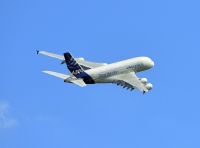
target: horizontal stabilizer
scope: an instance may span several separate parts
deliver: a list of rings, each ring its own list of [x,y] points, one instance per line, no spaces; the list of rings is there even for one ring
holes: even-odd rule
[[[71,80],[71,82],[78,85],[82,87],[85,87],[86,86],[85,82],[81,79],[76,79],[78,80]]]
[[[67,75],[55,72],[51,71],[42,71],[45,73],[58,77],[62,79],[66,79],[70,77],[71,76]]]
[[[71,79],[69,75],[67,75],[55,72],[51,71],[42,71],[45,73],[58,77],[65,80],[65,82],[69,82],[73,83],[82,87],[86,86],[85,82],[81,79]]]

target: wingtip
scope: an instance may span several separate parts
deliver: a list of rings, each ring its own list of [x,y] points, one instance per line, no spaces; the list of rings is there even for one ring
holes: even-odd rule
[[[38,55],[40,51],[38,50],[36,50],[36,51]]]
[[[41,72],[46,73],[50,72],[51,71],[45,70]]]

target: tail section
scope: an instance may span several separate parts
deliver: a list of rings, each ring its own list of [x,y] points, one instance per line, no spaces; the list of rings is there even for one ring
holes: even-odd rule
[[[67,53],[64,53],[64,57],[66,62],[66,64],[71,74],[69,75],[72,75],[76,77],[77,79],[81,78],[84,82],[86,84],[94,84],[95,82],[92,78],[92,77],[88,75],[76,61],[73,57],[69,52],[65,52]],[[70,81],[76,84],[81,83],[81,81],[79,80],[75,81]]]
[[[71,73],[75,76],[76,76],[84,72],[84,71],[81,66],[77,63],[72,55],[68,52],[66,52],[65,54],[64,52],[64,57],[68,68]]]

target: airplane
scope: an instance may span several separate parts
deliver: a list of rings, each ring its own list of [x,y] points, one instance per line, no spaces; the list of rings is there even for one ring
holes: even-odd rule
[[[148,82],[146,78],[137,78],[136,73],[139,72],[147,70],[153,67],[154,63],[150,58],[146,57],[137,57],[122,61],[114,63],[109,64],[105,63],[99,63],[87,61],[82,58],[74,58],[70,52],[67,52],[62,55],[59,55],[51,53],[44,51],[38,51],[37,49],[37,54],[41,54],[62,60],[61,64],[65,64],[66,63],[70,75],[68,75],[56,72],[50,71],[43,71],[43,72],[60,78],[64,80],[65,83],[73,83],[82,87],[86,87],[86,84],[108,83],[113,83],[121,86],[128,89],[132,90],[137,89],[143,92],[143,94],[144,94],[149,91],[153,88],[152,84]]]

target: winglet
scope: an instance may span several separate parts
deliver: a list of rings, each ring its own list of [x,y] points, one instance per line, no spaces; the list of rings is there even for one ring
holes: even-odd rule
[[[37,53],[38,55],[40,51],[39,50],[35,50],[37,51]]]

